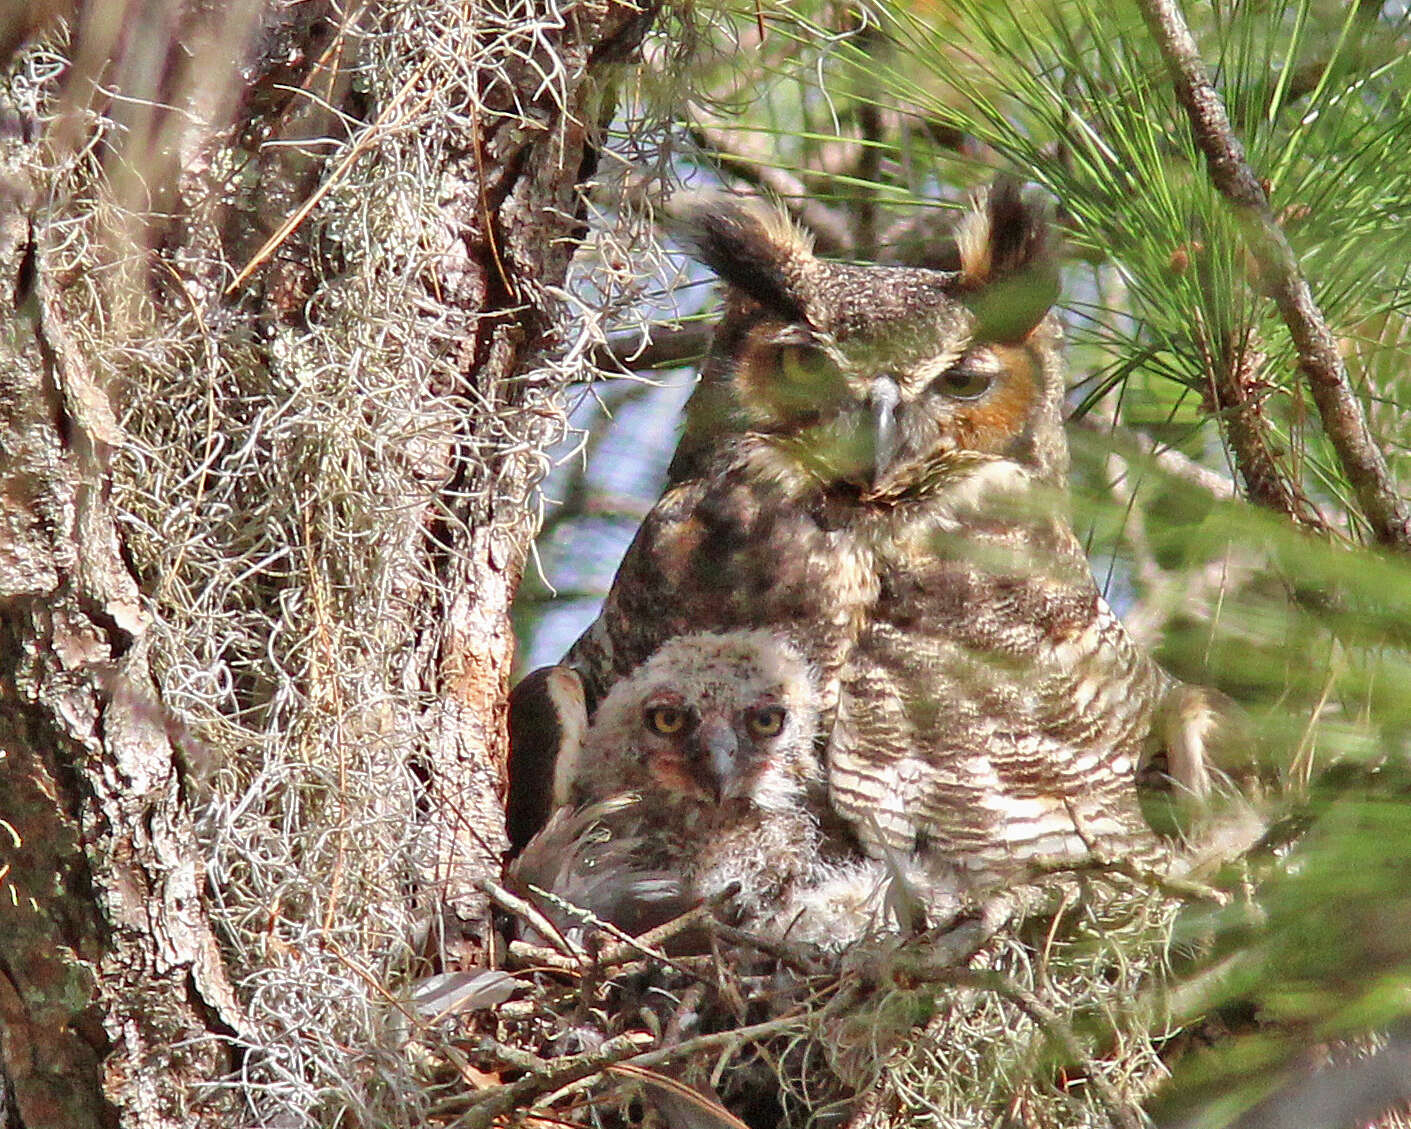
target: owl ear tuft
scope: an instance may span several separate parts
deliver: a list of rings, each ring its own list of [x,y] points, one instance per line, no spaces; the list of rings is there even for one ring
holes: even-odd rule
[[[1017,180],[1003,178],[974,198],[972,209],[960,220],[955,232],[961,291],[978,320],[977,336],[996,341],[1017,341],[1027,337],[1048,312],[1059,294],[1058,256],[1053,245],[1048,208],[1039,201],[1025,197]]]
[[[758,199],[717,192],[693,195],[680,203],[674,200],[668,214],[671,233],[686,243],[692,254],[728,283],[787,321],[813,324],[808,299],[818,265],[811,236],[792,221],[782,209]]]

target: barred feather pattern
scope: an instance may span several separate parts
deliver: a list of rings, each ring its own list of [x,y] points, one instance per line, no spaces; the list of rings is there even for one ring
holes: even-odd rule
[[[581,673],[591,710],[612,685],[636,671],[666,640],[700,631],[771,630],[799,652],[819,674],[820,712],[830,717],[836,701],[838,674],[876,595],[877,581],[864,548],[808,506],[800,506],[788,487],[759,474],[751,458],[754,445],[747,443],[717,462],[712,475],[671,488],[647,517],[624,558],[600,617],[564,659]]]
[[[1156,843],[1137,805],[1136,778],[1160,703],[1174,682],[1133,642],[1088,577],[1079,548],[1063,527],[1035,531],[970,528],[957,553],[940,552],[883,566],[880,598],[843,671],[840,703],[827,748],[827,773],[832,806],[854,823],[866,852],[878,856],[884,846],[929,857],[970,877],[999,877],[1034,860],[1078,860],[1093,850],[1120,856],[1155,855]],[[1027,562],[1047,561],[1050,567],[1025,572],[976,563],[983,549],[1016,551],[1015,541],[1029,541]]]
[[[692,405],[668,490],[637,532],[598,620],[565,660],[583,676],[590,710],[669,639],[699,631],[766,630],[804,656],[817,675],[817,741],[831,816],[841,817],[854,862],[895,858],[942,890],[1005,878],[1035,863],[1112,855],[1155,859],[1165,848],[1141,815],[1137,782],[1143,766],[1164,760],[1189,795],[1204,793],[1210,712],[1187,709],[1185,691],[1134,643],[1101,596],[1065,513],[1062,336],[1047,308],[1052,296],[1037,217],[1013,191],[980,202],[959,233],[959,272],[810,263],[808,245],[746,218],[708,228],[711,266],[737,284]]]

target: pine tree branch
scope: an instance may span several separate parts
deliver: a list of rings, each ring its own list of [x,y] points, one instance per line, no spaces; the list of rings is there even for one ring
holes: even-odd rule
[[[786,170],[769,165],[765,157],[755,157],[732,149],[726,131],[696,124],[691,130],[692,139],[715,160],[723,172],[750,186],[763,189],[779,198],[793,217],[813,233],[816,250],[825,255],[846,257],[852,255],[857,242],[850,223],[843,214],[816,199],[801,179]]]
[[[1271,385],[1262,375],[1266,357],[1258,347],[1253,330],[1248,329],[1241,335],[1230,334],[1224,342],[1207,344],[1202,334],[1201,350],[1210,385],[1207,403],[1219,420],[1242,477],[1249,500],[1285,514],[1298,523],[1318,532],[1326,532],[1328,524],[1291,475],[1285,472],[1270,440],[1270,431],[1263,404]]]
[[[1148,460],[1164,474],[1187,483],[1219,500],[1233,500],[1237,493],[1230,479],[1196,462],[1177,448],[1165,446],[1145,432],[1115,423],[1090,413],[1069,419],[1070,427],[1096,435],[1116,454],[1126,459],[1141,458]]]
[[[1233,132],[1222,100],[1208,76],[1189,28],[1175,0],[1139,0],[1139,5],[1170,71],[1178,96],[1188,115],[1197,141],[1206,156],[1212,183],[1235,207],[1244,220],[1250,250],[1292,336],[1303,371],[1324,426],[1367,519],[1380,543],[1411,552],[1411,515],[1396,489],[1384,457],[1370,434],[1362,407],[1349,381],[1334,338],[1300,268],[1297,257],[1272,212],[1265,189],[1249,165],[1242,144]]]
[[[604,371],[629,373],[661,370],[695,365],[703,358],[709,347],[715,328],[713,321],[687,321],[671,327],[657,326],[653,328],[651,341],[643,347],[641,336],[635,332],[612,337],[594,353],[594,364]]]

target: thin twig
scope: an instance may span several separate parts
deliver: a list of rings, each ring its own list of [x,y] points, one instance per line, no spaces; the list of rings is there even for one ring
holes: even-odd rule
[[[691,1086],[667,1075],[624,1063],[608,1068],[608,1072],[638,1079],[655,1088],[668,1100],[673,1100],[673,1106],[677,1103],[683,1103],[700,1111],[711,1121],[735,1129],[749,1129],[745,1122],[736,1117],[715,1100]]]
[[[702,359],[709,348],[715,325],[705,321],[690,321],[668,328],[653,328],[651,342],[643,346],[640,336],[634,333],[614,336],[593,352],[593,364],[606,372],[642,372],[692,366]]]
[[[587,964],[585,959],[564,956],[560,950],[516,939],[509,942],[507,952],[508,958],[514,958],[507,964],[516,970],[541,967],[574,974],[582,974]]]
[[[642,1032],[628,1033],[607,1040],[596,1050],[555,1060],[549,1069],[533,1073],[508,1085],[481,1092],[471,1100],[464,1115],[456,1122],[459,1129],[487,1129],[496,1118],[515,1110],[522,1110],[536,1097],[623,1063],[633,1067],[649,1069],[698,1053],[769,1037],[798,1025],[802,1016],[791,1013],[769,1021],[697,1037],[669,1047],[638,1054]],[[481,1041],[481,1049],[493,1056],[503,1047],[494,1040]]]
[[[1161,444],[1149,435],[1090,413],[1070,419],[1071,426],[1099,435],[1115,453],[1127,460],[1142,455],[1164,474],[1189,484],[1220,500],[1232,500],[1238,496],[1233,483],[1228,477],[1201,465],[1178,449]]]
[[[552,943],[563,956],[581,965],[587,962],[587,954],[561,931],[555,924],[530,903],[493,882],[486,881],[480,884],[485,893],[504,910],[519,917]]]
[[[776,959],[805,974],[816,971],[810,967],[805,949],[791,945],[785,941],[776,941],[715,921],[711,928],[721,940],[736,946],[750,948]]]
[[[526,1076],[510,1084],[482,1091],[471,1097],[464,1114],[456,1123],[459,1129],[488,1129],[495,1119],[512,1111],[524,1109],[533,1098],[567,1084],[600,1072],[609,1066],[637,1055],[642,1042],[651,1037],[642,1032],[628,1032],[609,1039],[593,1050],[547,1062],[544,1069],[530,1069]],[[478,1050],[506,1064],[522,1068],[525,1061],[523,1055],[488,1037],[480,1040]]]
[[[1229,904],[1230,898],[1227,893],[1209,885],[1186,878],[1167,874],[1153,868],[1143,866],[1129,858],[1113,858],[1096,855],[1080,859],[1033,859],[1026,865],[1026,877],[1031,881],[1058,875],[1092,875],[1125,878],[1136,885],[1180,901],[1198,901],[1223,906]]]
[[[604,950],[599,956],[599,963],[604,964],[620,962],[640,952],[678,968],[682,966],[667,958],[660,950],[662,945],[688,931],[713,919],[716,907],[710,903],[704,903],[634,938],[616,929],[615,934],[621,942]]]
[[[354,142],[337,166],[310,195],[265,242],[228,285],[224,293],[227,297],[238,289],[253,272],[297,229],[329,191],[339,184],[354,164],[373,143],[382,139],[390,129],[394,129],[423,110],[432,98],[434,91],[428,91],[413,107],[394,122],[390,120],[392,114],[400,109],[403,100],[428,71],[434,60],[428,58],[404,83],[378,117]]]
[[[508,952],[511,967],[517,970],[539,968],[562,972],[574,977],[586,977],[609,972],[616,976],[635,975],[662,964],[661,960],[655,957],[644,957],[627,950],[626,946],[616,945],[606,954],[611,960],[599,958],[587,961],[576,960],[565,956],[553,949],[514,940],[509,943]],[[667,962],[672,968],[697,980],[712,978],[715,970],[714,959],[708,954],[673,958]]]
[[[691,130],[692,139],[713,156],[723,171],[745,184],[765,190],[778,198],[794,217],[808,228],[813,235],[816,248],[821,254],[846,257],[854,252],[856,241],[851,226],[843,214],[829,207],[814,197],[802,180],[770,163],[768,156],[753,157],[733,150],[724,131],[699,124]]]
[[[638,937],[632,935],[611,922],[545,889],[532,886],[533,893],[551,902],[565,913],[575,917],[585,924],[604,931],[614,938],[617,943],[604,949],[595,962],[596,966],[605,968],[642,956],[658,961],[686,975],[694,975],[693,971],[676,962],[658,947],[662,943],[675,937],[709,918],[712,906],[703,905],[684,913]]]
[[[1247,161],[1243,146],[1232,130],[1222,99],[1209,79],[1193,37],[1175,0],[1138,0],[1146,22],[1163,55],[1198,142],[1207,159],[1211,181],[1244,218],[1249,249],[1293,339],[1303,371],[1324,426],[1368,522],[1380,542],[1400,550],[1411,550],[1411,512],[1398,494],[1383,455],[1370,434],[1362,407],[1350,384],[1334,338],[1304,276],[1290,244],[1275,219],[1264,188]]]
[[[1209,377],[1212,406],[1235,457],[1235,462],[1244,481],[1247,496],[1255,503],[1277,511],[1314,530],[1325,531],[1328,525],[1290,475],[1285,472],[1276,455],[1264,406],[1271,387],[1261,373],[1266,358],[1255,342],[1252,330],[1240,335],[1230,334],[1221,342],[1211,343],[1206,332],[1200,333],[1202,359]]]

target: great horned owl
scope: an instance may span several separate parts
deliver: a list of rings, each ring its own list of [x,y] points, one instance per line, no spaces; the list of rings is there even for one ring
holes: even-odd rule
[[[554,773],[563,805],[511,867],[510,878],[521,886],[538,885],[626,929],[641,929],[705,899],[719,899],[722,911],[758,933],[836,948],[860,936],[881,904],[884,871],[846,854],[826,829],[830,819],[814,744],[818,732],[817,691],[809,665],[790,647],[765,630],[680,636],[670,640],[605,696],[578,752]]]
[[[818,670],[828,800],[872,858],[897,851],[925,866],[991,880],[1033,859],[1153,851],[1156,843],[1138,808],[1135,782],[1140,762],[1162,752],[1183,786],[1199,791],[1204,777],[1200,693],[1179,685],[1134,644],[1101,596],[1065,516],[1060,486],[1067,466],[1060,417],[1063,382],[1060,333],[1048,310],[1056,291],[1043,220],[1012,188],[1000,188],[978,205],[957,228],[955,271],[841,265],[816,259],[804,234],[760,204],[716,201],[692,218],[696,249],[730,286],[725,317],[694,397],[668,489],[639,530],[598,619],[565,660],[582,676],[589,708],[667,639],[702,630],[769,629],[788,639]]]
[[[1042,223],[1012,192],[1002,192],[965,220],[957,239],[962,269],[955,272],[828,263],[813,256],[807,236],[758,201],[714,201],[687,219],[699,255],[729,283],[725,316],[694,396],[664,496],[647,518],[625,557],[599,620],[572,649],[566,662],[583,674],[590,712],[609,686],[639,664],[665,638],[695,630],[773,627],[788,635],[822,673],[825,715],[834,709],[841,671],[879,598],[879,568],[865,527],[892,521],[944,495],[945,505],[967,502],[967,492],[948,489],[963,477],[982,487],[995,476],[991,463],[1022,467],[1030,480],[1059,481],[1067,466],[1058,413],[1063,387],[1056,323],[1045,317],[1053,294]]]

